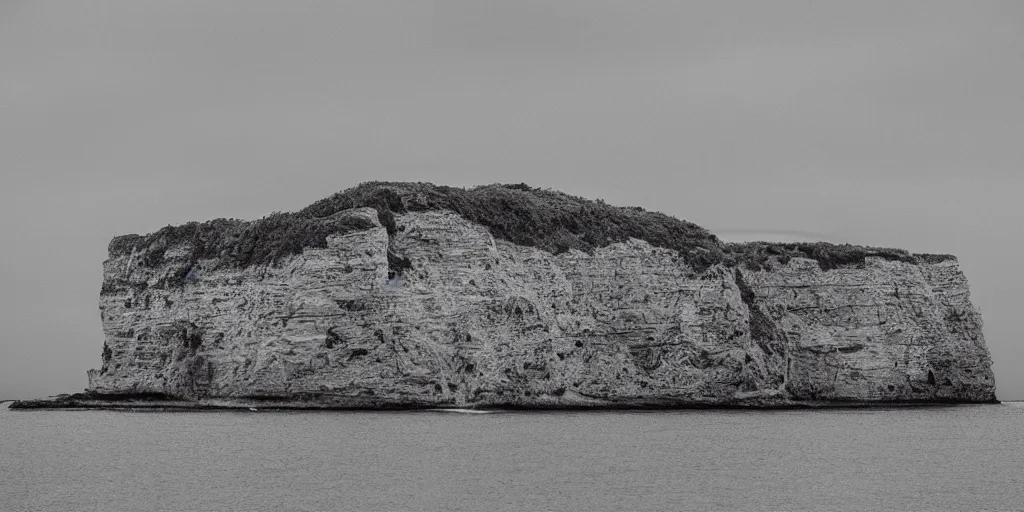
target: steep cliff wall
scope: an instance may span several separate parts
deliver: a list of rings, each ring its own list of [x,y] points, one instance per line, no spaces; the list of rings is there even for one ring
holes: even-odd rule
[[[703,262],[682,252],[630,237],[585,252],[572,248],[559,254],[493,237],[494,230],[449,209],[381,213],[377,208],[351,208],[324,217],[347,227],[317,243],[257,264],[224,265],[225,253],[196,250],[196,240],[173,240],[157,260],[148,256],[142,238],[117,238],[105,263],[100,306],[105,336],[102,368],[89,371],[90,392],[121,395],[156,393],[186,399],[214,398],[303,400],[340,406],[575,406],[735,404],[784,404],[802,401],[993,401],[994,381],[977,311],[970,303],[967,284],[954,259],[863,257],[838,265],[822,265],[821,260],[788,256],[748,265],[735,261]]]

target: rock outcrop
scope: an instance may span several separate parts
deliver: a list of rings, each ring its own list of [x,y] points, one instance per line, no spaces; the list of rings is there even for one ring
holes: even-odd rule
[[[508,233],[449,208],[402,208],[380,204],[324,212],[314,222],[345,226],[264,261],[212,248],[197,235],[176,240],[128,236],[112,241],[100,303],[105,338],[101,368],[89,372],[89,392],[96,396],[155,396],[195,403],[297,403],[317,407],[655,407],[932,402],[994,402],[994,380],[979,318],[955,259],[847,246],[725,245],[709,234],[684,248],[622,235],[579,250],[572,240],[593,239],[582,225],[561,251],[511,242]],[[530,194],[530,188],[516,185],[515,193]]]

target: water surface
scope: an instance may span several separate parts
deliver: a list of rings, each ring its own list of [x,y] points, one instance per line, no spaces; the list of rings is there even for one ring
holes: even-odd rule
[[[782,411],[571,412],[468,414],[437,412],[378,413],[312,412],[209,412],[13,411],[0,405],[0,511],[111,511],[538,510],[980,510],[1007,510],[1024,508],[1024,407],[994,405],[901,409]]]

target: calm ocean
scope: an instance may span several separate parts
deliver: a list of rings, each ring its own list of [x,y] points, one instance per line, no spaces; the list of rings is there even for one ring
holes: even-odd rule
[[[1024,510],[1024,406],[998,405],[903,409],[791,411],[576,412],[464,414],[439,412],[367,413],[12,411],[0,405],[0,511],[275,511],[644,510]]]

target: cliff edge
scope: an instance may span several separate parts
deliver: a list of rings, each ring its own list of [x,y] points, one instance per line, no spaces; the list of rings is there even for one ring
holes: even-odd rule
[[[64,406],[101,406],[119,402],[203,406],[270,406],[347,408],[490,407],[535,408],[606,407],[777,406],[995,401],[993,376],[979,312],[970,302],[968,285],[953,256],[911,254],[902,250],[827,244],[725,244],[699,226],[639,208],[621,208],[524,185],[493,185],[466,190],[420,183],[367,183],[327,198],[299,212],[274,214],[258,221],[219,220],[165,228],[149,236],[120,236],[111,241],[99,303],[105,337],[101,368],[90,371],[88,393],[52,402]]]

